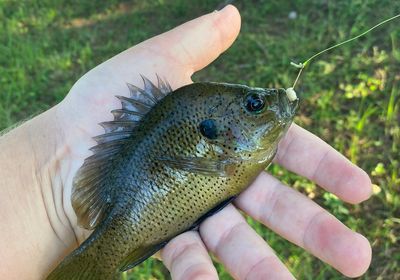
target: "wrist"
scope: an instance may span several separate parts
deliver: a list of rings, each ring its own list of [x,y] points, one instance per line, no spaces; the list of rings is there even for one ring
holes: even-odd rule
[[[71,203],[72,184],[74,176],[86,157],[90,155],[89,147],[93,144],[90,136],[84,131],[75,126],[71,120],[73,118],[70,114],[72,106],[64,100],[54,108],[54,119],[56,119],[57,133],[55,143],[56,149],[52,156],[49,160],[47,166],[43,166],[44,172],[48,172],[52,181],[51,188],[54,194],[58,194],[54,198],[54,209],[59,213],[56,216],[64,229],[66,242],[73,243],[75,248],[81,243],[92,233],[78,226],[76,215]]]
[[[32,278],[33,274],[41,280],[52,267],[83,240],[77,240],[73,223],[74,215],[66,210],[70,204],[70,181],[74,171],[71,164],[69,147],[60,124],[58,111],[60,104],[28,121],[0,137],[0,193],[0,221],[4,228],[0,232],[0,247],[2,251],[0,255],[0,275],[20,276],[21,279]],[[24,269],[20,267],[19,263],[24,263]]]

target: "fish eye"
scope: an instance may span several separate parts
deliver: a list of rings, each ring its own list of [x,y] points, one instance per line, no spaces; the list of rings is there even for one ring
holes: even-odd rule
[[[217,128],[215,120],[211,119],[205,119],[207,120],[203,120],[199,125],[199,130],[202,135],[209,139],[216,139],[218,135],[217,134]]]
[[[265,106],[265,98],[262,96],[256,93],[249,93],[251,94],[247,95],[245,102],[245,106],[247,110],[248,111],[254,113],[260,113],[263,109]]]

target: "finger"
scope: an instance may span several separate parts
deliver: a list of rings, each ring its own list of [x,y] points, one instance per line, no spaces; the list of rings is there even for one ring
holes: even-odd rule
[[[279,145],[276,162],[283,166],[289,170],[306,177],[314,181],[323,187],[328,191],[333,193],[345,201],[352,203],[358,203],[369,198],[372,192],[371,181],[367,174],[322,140],[311,133],[294,124],[293,124],[284,138]]]
[[[177,280],[187,280],[191,279],[200,280],[204,279],[209,280],[219,279],[216,270],[198,233],[199,232],[189,231],[176,237],[167,244],[161,252],[161,256],[164,263],[171,273],[172,279]]]
[[[281,183],[269,174],[262,173],[250,187],[246,190],[235,200],[235,204],[241,209],[256,219],[260,221],[283,237],[299,246],[303,247],[317,257],[331,265],[347,276],[352,277],[359,276],[365,272],[369,265],[371,260],[371,248],[367,239],[361,235],[350,230],[326,211],[303,195]]]
[[[273,251],[257,233],[247,224],[245,220],[233,206],[229,205],[218,213],[209,218],[202,223],[200,227],[201,236],[208,249],[214,253],[218,257],[235,279],[295,279],[277,257]]]

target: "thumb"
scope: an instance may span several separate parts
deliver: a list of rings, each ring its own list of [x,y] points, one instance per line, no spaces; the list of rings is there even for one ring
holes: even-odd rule
[[[137,81],[132,81],[132,65],[140,73],[148,77],[154,77],[154,73],[158,73],[162,76],[167,78],[172,85],[181,86],[190,82],[190,76],[195,72],[205,67],[214,60],[233,43],[239,33],[240,27],[240,16],[238,11],[233,5],[228,5],[224,9],[210,13],[185,23],[167,32],[147,40],[121,53],[97,67],[96,72],[106,72],[101,76],[113,77],[124,85],[123,81],[140,82],[140,76]]]
[[[120,93],[127,92],[126,82],[140,85],[142,81],[138,74],[142,74],[147,77],[154,80],[156,73],[165,79],[175,88],[191,82],[190,78],[193,73],[205,67],[214,60],[234,42],[240,30],[240,16],[238,11],[233,5],[228,5],[224,9],[210,13],[185,23],[167,32],[147,40],[122,52],[91,70],[76,83],[71,91],[78,91],[82,94],[87,93],[93,104],[93,97],[92,92],[96,92],[102,104],[106,103],[112,105],[115,98],[111,93],[119,92]],[[103,100],[105,95],[108,100]]]
[[[206,66],[214,60],[231,45],[239,34],[241,21],[239,12],[233,5],[229,5],[221,10],[210,13],[183,24],[169,31],[144,42],[143,43],[144,46],[155,46],[163,51],[167,53],[167,57],[171,57],[188,70],[190,75]]]

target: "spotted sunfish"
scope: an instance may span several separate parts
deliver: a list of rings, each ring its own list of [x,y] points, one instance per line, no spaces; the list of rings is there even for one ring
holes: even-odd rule
[[[99,280],[119,279],[120,273],[139,264],[159,250],[171,239],[183,232],[194,229],[206,218],[223,208],[251,184],[260,172],[268,166],[276,153],[279,140],[284,136],[294,117],[298,100],[283,89],[265,89],[225,83],[200,82],[187,85],[173,91],[168,83],[159,78],[157,86],[143,76],[144,89],[128,84],[130,97],[117,96],[122,105],[120,109],[113,110],[114,121],[101,123],[106,133],[93,138],[98,143],[90,150],[94,153],[85,160],[73,179],[72,202],[80,226],[93,231],[89,238],[59,264],[47,279]]]

